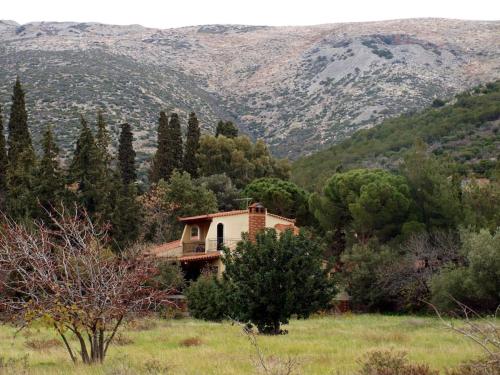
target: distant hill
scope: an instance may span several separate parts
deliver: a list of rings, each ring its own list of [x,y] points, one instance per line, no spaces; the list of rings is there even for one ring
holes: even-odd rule
[[[500,80],[460,94],[447,103],[436,100],[433,107],[412,115],[404,115],[385,121],[375,128],[358,131],[349,139],[328,149],[298,160],[292,165],[292,179],[300,185],[310,189],[320,189],[328,178],[339,169],[349,169],[359,167],[393,169],[400,163],[405,152],[419,139],[427,143],[430,151],[439,156],[448,158],[462,164],[464,169],[480,175],[486,173],[499,161],[500,153]]]
[[[97,108],[104,106],[115,134],[121,121],[129,121],[134,129],[139,160],[144,160],[154,151],[156,122],[160,109],[178,111],[185,124],[187,111],[196,110],[205,131],[211,131],[220,117],[235,121],[241,130],[255,138],[264,138],[275,154],[295,159],[344,140],[357,130],[372,127],[387,118],[426,107],[437,97],[449,97],[475,85],[500,78],[500,21],[464,21],[440,19],[409,19],[377,22],[334,24],[298,27],[280,27],[229,25],[208,25],[169,29],[155,29],[134,25],[127,26],[66,22],[61,23],[41,22],[20,25],[12,21],[0,21],[0,104],[8,104],[15,75],[19,74],[26,88],[31,130],[37,138],[46,124],[52,123],[64,150],[72,149],[80,112],[93,119]]]

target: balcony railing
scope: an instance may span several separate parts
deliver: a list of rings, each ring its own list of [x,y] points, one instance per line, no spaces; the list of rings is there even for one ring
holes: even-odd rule
[[[237,244],[242,239],[222,239],[218,238],[220,239],[208,239],[207,242],[207,251],[213,251],[222,250],[224,246],[232,250],[235,248]]]
[[[183,254],[194,253],[205,253],[206,249],[205,248],[205,242],[203,241],[191,241],[187,242],[183,242]]]

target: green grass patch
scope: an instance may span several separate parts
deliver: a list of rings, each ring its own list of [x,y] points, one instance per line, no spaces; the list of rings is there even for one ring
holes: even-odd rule
[[[153,320],[154,324],[125,327],[120,334],[127,339],[111,348],[104,365],[90,367],[72,364],[62,345],[55,345],[52,340],[58,338],[52,331],[44,329],[33,329],[19,333],[14,338],[15,328],[0,325],[0,356],[5,360],[18,360],[20,367],[24,357],[27,363],[27,374],[92,374],[115,375],[168,373],[177,374],[256,374],[255,351],[239,326],[228,323],[212,323],[190,319],[177,320]],[[393,349],[406,351],[411,361],[428,363],[432,368],[443,370],[481,355],[479,348],[466,339],[446,329],[438,319],[408,316],[356,315],[344,315],[339,317],[328,316],[312,318],[308,320],[292,320],[286,328],[290,334],[275,337],[257,336],[258,343],[265,355],[285,360],[289,357],[297,358],[299,374],[352,374],[358,367],[358,360],[370,350]],[[52,343],[41,350],[44,342]]]

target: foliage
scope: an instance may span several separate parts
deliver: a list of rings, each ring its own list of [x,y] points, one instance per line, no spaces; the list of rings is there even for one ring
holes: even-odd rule
[[[250,322],[256,325],[260,333],[277,334],[283,333],[280,328],[281,324],[287,324],[292,314],[296,314],[298,318],[306,318],[312,313],[326,307],[333,296],[335,289],[323,265],[322,250],[317,243],[308,238],[303,232],[296,236],[289,229],[278,236],[275,230],[269,229],[257,234],[255,243],[247,238],[237,244],[236,249],[231,251],[226,248],[223,260],[226,267],[224,274],[225,278],[234,291],[231,300],[231,308],[238,319],[244,322]]]
[[[265,177],[275,177],[283,179],[287,179],[289,174],[289,165],[287,161],[273,158],[264,142],[259,140],[253,144],[248,137],[241,136],[233,138],[229,138],[222,135],[218,137],[203,135],[200,139],[200,146],[198,156],[198,162],[202,176],[207,176],[226,173],[231,179],[237,188],[241,188],[256,178]]]
[[[220,321],[226,319],[230,316],[229,305],[229,296],[230,292],[225,281],[218,280],[216,276],[208,273],[204,273],[195,281],[191,283],[185,292],[187,298],[189,311],[194,318],[212,321]]]
[[[25,94],[20,82],[19,76],[17,78],[13,89],[12,104],[8,126],[8,159],[10,164],[15,168],[19,156],[23,153],[34,153],[31,138],[28,127],[26,106],[25,105]],[[24,155],[25,160],[34,158],[34,155]]]
[[[169,129],[168,118],[165,112],[161,110],[158,122],[157,141],[157,149],[154,155],[152,162],[150,173],[150,182],[157,182],[162,178],[166,180],[170,177],[171,168],[168,164],[169,154],[168,148],[169,144],[168,140],[170,135]]]
[[[148,286],[147,281],[155,272],[154,260],[130,254],[120,257],[115,256],[107,251],[108,240],[106,233],[95,227],[86,212],[77,212],[69,217],[62,211],[52,217],[54,230],[50,230],[43,224],[35,224],[35,230],[31,231],[11,221],[4,222],[0,245],[0,267],[6,274],[15,276],[0,279],[1,286],[9,292],[2,295],[1,305],[13,321],[24,326],[37,322],[41,322],[54,329],[60,336],[73,362],[77,361],[76,352],[68,338],[69,333],[73,333],[78,340],[82,362],[86,364],[102,362],[106,356],[108,348],[124,318],[146,311],[152,303],[159,302],[164,298],[162,293]]]
[[[386,246],[380,247],[374,244],[355,244],[342,255],[341,260],[343,264],[342,272],[338,276],[341,284],[343,285],[350,296],[352,305],[355,310],[376,311],[388,311],[394,308],[395,302],[395,296],[391,294],[388,288],[382,288],[382,281],[386,274],[384,271],[390,267],[396,256],[395,252]]]
[[[429,151],[440,157],[449,157],[469,170],[490,158],[496,158],[500,137],[499,126],[497,120],[500,116],[500,82],[495,82],[471,91],[471,95],[462,95],[452,104],[436,108],[430,108],[416,114],[404,115],[386,120],[381,124],[375,127],[358,131],[350,138],[328,149],[300,159],[292,165],[292,180],[304,188],[319,190],[325,182],[339,167],[345,170],[369,166],[393,169],[398,165],[400,159],[419,138],[429,145]],[[480,173],[488,175],[490,167]]]
[[[107,125],[104,119],[103,113],[99,110],[97,114],[97,131],[95,139],[96,146],[99,154],[99,159],[104,165],[106,169],[109,167],[111,160],[111,155],[109,154],[110,138],[109,133],[107,129]]]
[[[315,194],[310,199],[311,210],[325,231],[332,231],[336,228],[340,228],[357,241],[364,243],[373,237],[385,241],[399,234],[402,226],[407,217],[410,204],[409,188],[404,178],[382,170],[369,170],[359,169],[333,175],[325,187],[322,196]]]
[[[464,221],[465,226],[472,227],[479,231],[482,228],[486,228],[494,232],[499,225],[500,227],[500,180],[494,180],[483,186],[479,185],[474,179],[469,185],[462,189],[462,199],[464,215]]]
[[[218,211],[228,211],[240,209],[242,206],[242,201],[240,200],[242,196],[240,190],[237,189],[232,182],[231,178],[224,174],[217,174],[215,175],[205,176],[197,179],[196,182],[214,193],[217,199],[218,207]]]
[[[455,299],[478,311],[494,311],[500,303],[500,228],[493,234],[483,229],[478,233],[467,231],[462,231],[462,252],[465,259],[465,265],[455,265],[451,264],[432,279],[431,283],[432,297],[432,303],[442,310],[449,311],[456,307]]]
[[[59,149],[54,139],[51,127],[49,126],[44,134],[42,141],[43,153],[38,170],[36,175],[35,194],[41,207],[41,217],[47,220],[46,213],[52,211],[52,208],[56,207],[64,203],[66,194],[64,176],[59,164]]]
[[[200,139],[200,131],[199,122],[194,112],[191,112],[189,116],[188,123],[185,152],[183,162],[183,166],[184,170],[190,174],[195,179],[198,175],[198,165],[196,155],[198,152],[200,145],[199,141]]]
[[[234,138],[238,136],[238,130],[234,124],[230,121],[226,121],[220,120],[217,124],[216,128],[216,132],[215,137],[224,136],[228,138]]]
[[[163,261],[159,260],[157,265],[158,271],[156,275],[154,276],[152,281],[155,288],[162,290],[167,290],[172,291],[176,293],[182,291],[185,286],[185,281],[183,273],[181,267],[177,264],[173,264],[168,261]]]
[[[124,185],[133,183],[136,181],[137,177],[135,162],[135,158],[136,154],[133,145],[133,134],[131,130],[131,126],[127,123],[121,124],[121,131],[119,140],[118,153],[118,162],[120,173],[121,179]]]
[[[356,373],[359,375],[439,375],[439,371],[430,369],[428,365],[424,364],[413,364],[409,362],[404,352],[382,351],[374,351],[367,354],[361,365],[361,370]]]
[[[402,174],[405,176],[411,189],[411,193],[413,200],[412,212],[413,220],[423,223],[429,231],[437,228],[441,229],[456,228],[462,215],[462,210],[460,202],[460,188],[458,182],[452,178],[452,171],[442,162],[432,155],[428,154],[424,145],[419,141],[406,156],[401,167]]]
[[[244,188],[243,195],[250,198],[255,202],[261,202],[270,212],[287,217],[296,218],[298,225],[306,225],[311,223],[312,219],[309,212],[308,201],[308,194],[294,183],[276,178],[261,178],[253,181]]]
[[[3,119],[2,112],[2,108],[0,105],[0,209],[4,209],[5,202],[5,198],[7,186],[7,171],[8,161],[7,156],[6,143],[4,133]]]
[[[137,190],[133,184],[125,184],[121,181],[116,183],[116,193],[113,210],[110,222],[111,222],[111,227],[110,234],[112,237],[112,246],[115,251],[121,251],[127,248],[138,240],[140,228],[140,219],[142,208],[139,204],[137,197]],[[115,181],[119,179],[116,177]]]
[[[210,213],[217,211],[217,201],[214,193],[194,181],[187,172],[182,173],[175,171],[172,175],[168,183],[162,180],[157,184],[153,185],[150,190],[139,199],[144,211],[143,227],[141,231],[142,240],[156,242],[164,242],[176,240],[181,236],[182,226],[177,219],[179,217]]]

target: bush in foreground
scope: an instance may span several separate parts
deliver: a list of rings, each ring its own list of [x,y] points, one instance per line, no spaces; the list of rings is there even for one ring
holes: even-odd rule
[[[362,364],[361,370],[356,374],[361,375],[439,375],[439,372],[431,369],[425,364],[416,364],[410,363],[406,357],[406,354],[402,352],[384,351],[373,351],[375,352],[368,353]]]
[[[224,283],[216,279],[215,275],[207,274],[203,274],[187,288],[185,293],[187,298],[189,311],[194,318],[212,321],[220,321],[229,317],[228,294],[229,293],[228,289]]]
[[[335,290],[332,280],[328,276],[328,268],[323,264],[322,250],[316,242],[308,238],[303,232],[295,236],[290,229],[279,235],[272,228],[258,234],[253,242],[247,237],[237,245],[236,249],[232,251],[226,250],[223,258],[226,268],[224,275],[225,279],[234,290],[231,296],[231,307],[234,312],[234,317],[243,322],[249,322],[256,325],[260,333],[271,334],[281,334],[280,324],[287,324],[290,318],[294,313],[299,318],[307,318],[310,314],[328,306],[334,294]]]

